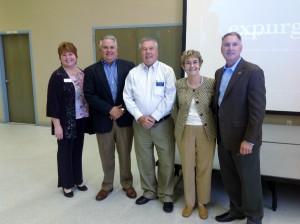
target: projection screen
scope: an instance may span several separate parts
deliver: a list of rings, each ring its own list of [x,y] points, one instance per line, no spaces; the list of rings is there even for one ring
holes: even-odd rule
[[[300,0],[294,0],[277,1],[271,0],[254,0],[250,1],[242,0],[184,0],[184,13],[183,22],[186,30],[185,49],[194,49],[200,51],[204,60],[201,70],[201,74],[205,76],[214,77],[215,70],[220,67],[224,66],[225,62],[220,52],[221,42],[221,37],[228,32],[235,31],[241,33],[243,46],[242,57],[246,60],[259,65],[264,70],[266,83],[267,97],[267,111],[274,112],[291,113],[300,114],[300,12]]]

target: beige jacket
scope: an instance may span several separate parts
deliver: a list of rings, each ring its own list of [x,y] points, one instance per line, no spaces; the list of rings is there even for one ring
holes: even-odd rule
[[[207,77],[203,77],[203,81],[199,88],[194,90],[188,87],[187,82],[187,77],[176,81],[176,101],[174,110],[175,114],[175,133],[176,141],[179,141],[181,138],[184,130],[190,107],[192,99],[194,98],[196,102],[196,106],[204,128],[208,137],[209,141],[215,140],[216,136],[216,125],[212,111],[212,102],[214,94],[214,90],[215,80]]]

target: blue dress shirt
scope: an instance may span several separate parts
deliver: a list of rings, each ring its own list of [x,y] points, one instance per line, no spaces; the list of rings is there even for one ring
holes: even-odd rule
[[[224,96],[226,90],[229,82],[234,71],[241,59],[241,57],[233,66],[229,68],[225,65],[223,71],[221,82],[219,90],[218,105],[220,106]]]
[[[105,72],[109,85],[114,102],[116,101],[117,93],[117,83],[118,79],[117,74],[117,59],[111,64],[109,64],[103,60],[100,61],[103,63],[103,64]]]

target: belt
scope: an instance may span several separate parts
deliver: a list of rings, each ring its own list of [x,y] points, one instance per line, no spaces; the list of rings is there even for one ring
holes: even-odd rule
[[[155,124],[157,124],[167,119],[172,115],[170,114],[169,114],[165,116],[158,121],[155,121]]]

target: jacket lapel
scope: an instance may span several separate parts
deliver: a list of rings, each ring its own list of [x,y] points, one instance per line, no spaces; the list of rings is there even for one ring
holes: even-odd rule
[[[122,91],[121,87],[122,89],[123,75],[123,65],[122,67],[121,62],[119,59],[117,62],[117,83],[118,81],[117,86],[117,96],[118,96],[120,91]]]
[[[241,77],[245,70],[244,67],[244,61],[242,58],[240,62],[233,73],[231,78],[229,82],[225,92],[224,95],[223,99],[227,96],[230,91],[235,84]]]
[[[96,71],[97,77],[95,78],[99,79],[99,82],[94,82],[97,83],[102,83],[103,88],[104,86],[105,91],[111,98],[112,100],[112,96],[108,81],[106,75],[104,68],[104,67],[101,61],[99,61],[99,66],[97,66],[97,73]]]
[[[215,106],[219,106],[218,105],[219,92],[221,80],[222,77],[223,67],[219,69],[216,73],[215,82],[216,82],[215,86],[216,85],[215,89],[216,91],[214,99],[215,99]]]

